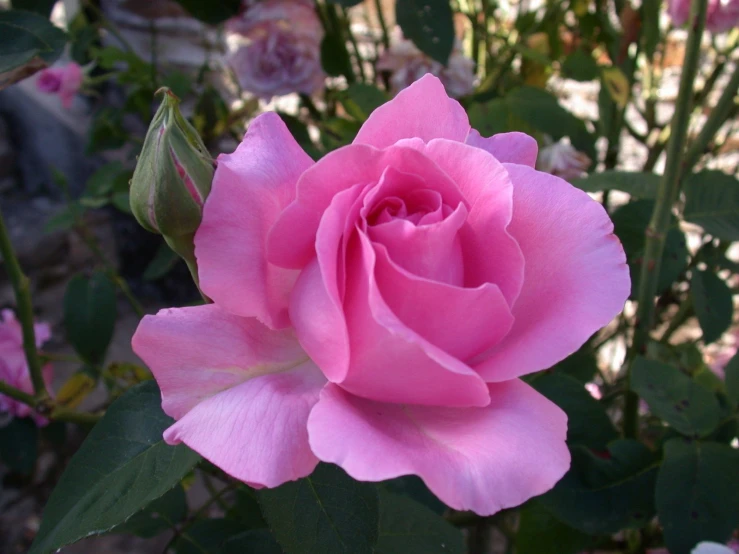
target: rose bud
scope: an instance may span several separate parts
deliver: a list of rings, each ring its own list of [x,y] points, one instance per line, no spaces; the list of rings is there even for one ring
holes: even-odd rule
[[[161,234],[172,249],[186,261],[196,281],[197,277],[193,238],[201,222],[203,205],[210,191],[214,172],[214,162],[193,126],[183,117],[179,109],[179,100],[169,89],[163,88],[163,100],[151,123],[131,181],[130,196],[131,209],[138,222],[148,231]]]

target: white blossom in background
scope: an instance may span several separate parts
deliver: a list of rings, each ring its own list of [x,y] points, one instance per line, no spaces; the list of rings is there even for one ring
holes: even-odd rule
[[[324,33],[312,0],[265,0],[258,3],[249,2],[242,14],[229,20],[226,25],[229,52],[228,61],[243,89],[265,100],[278,96],[296,92],[311,94],[323,85],[326,76],[321,67],[320,46]]]
[[[455,98],[461,97],[471,93],[474,89],[475,83],[474,64],[473,60],[465,56],[461,43],[457,38],[446,67],[422,52],[409,40],[404,37],[400,28],[396,27],[392,34],[390,47],[379,58],[376,66],[378,70],[391,72],[390,82],[394,95],[428,73],[437,76],[443,84],[448,95]]]
[[[571,144],[568,138],[564,138],[559,141],[544,147],[539,152],[536,165],[536,169],[543,171],[562,178],[566,180],[570,180],[584,177],[591,163],[590,159],[586,154],[575,149]]]

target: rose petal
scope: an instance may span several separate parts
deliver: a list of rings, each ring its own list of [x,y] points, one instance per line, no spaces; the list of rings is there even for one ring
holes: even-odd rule
[[[498,343],[511,328],[513,321],[508,305],[497,285],[486,283],[476,288],[464,288],[415,276],[404,270],[391,260],[386,248],[381,245],[375,245],[375,252],[377,256],[375,274],[379,291],[389,308],[402,322],[432,344],[460,360],[464,361]]]
[[[215,302],[235,314],[247,317],[256,317],[272,328],[282,328],[289,325],[287,310],[288,297],[298,273],[274,266],[266,261],[265,243],[268,231],[279,214],[295,198],[295,185],[300,175],[313,163],[292,137],[279,116],[274,113],[264,113],[252,122],[245,138],[233,154],[220,156],[211,192],[204,206],[203,220],[195,237],[195,251],[198,262],[201,289]]]
[[[201,402],[163,433],[167,444],[184,443],[230,475],[257,487],[275,487],[287,481],[295,480],[311,474],[318,461],[309,446],[306,424],[309,413],[316,402],[325,380],[313,363],[308,361],[288,372],[260,376],[223,391]]]
[[[469,134],[466,140],[466,144],[485,150],[493,155],[496,159],[502,163],[513,163],[535,167],[538,151],[538,144],[534,138],[524,133],[518,132],[499,133],[487,138],[481,136],[477,130],[472,129]]]
[[[349,369],[341,380],[336,379],[346,390],[364,397],[382,401],[447,406],[485,406],[489,401],[487,387],[477,374],[462,362],[429,342],[398,319],[382,298],[375,280],[375,254],[369,240],[362,232],[358,231],[348,249],[347,274],[347,288],[344,306],[349,334],[351,357]]]
[[[487,381],[501,381],[550,367],[578,349],[596,331],[607,324],[622,310],[630,290],[629,273],[623,248],[613,233],[613,224],[599,203],[561,179],[520,165],[505,164],[515,189],[513,219],[508,229],[520,246],[526,261],[524,286],[512,310],[515,322],[506,339],[481,357],[476,368]]]
[[[554,404],[522,382],[514,380],[490,385],[491,404],[483,408],[448,408],[386,404],[353,396],[335,385],[327,385],[310,415],[308,425],[311,448],[321,460],[339,465],[357,480],[380,481],[410,474],[418,475],[443,502],[457,510],[471,510],[481,515],[488,515],[519,504],[552,488],[568,469],[570,458],[566,444],[566,415]]]
[[[395,98],[374,110],[359,131],[353,143],[370,145],[380,148],[386,148],[404,138],[418,138],[427,142],[435,138],[444,138],[463,142],[469,133],[470,127],[466,112],[457,101],[449,98],[440,80],[431,74],[427,74],[400,92]]]
[[[162,391],[162,405],[164,412],[178,420],[204,399],[260,375],[283,371],[306,361],[307,357],[297,342],[292,330],[271,330],[253,318],[244,318],[231,314],[214,304],[193,307],[161,310],[156,316],[146,316],[140,323],[132,340],[133,349],[151,369]]]
[[[214,303],[190,308],[164,310],[155,316],[145,316],[133,338],[133,348],[152,370],[162,391],[162,407],[166,413],[178,420],[163,435],[170,444],[183,442],[234,477],[259,486],[274,486],[309,474],[315,466],[316,460],[307,443],[306,423],[308,414],[326,380],[298,345],[291,330],[272,331],[254,318],[243,318],[226,312]]]
[[[270,231],[268,239],[268,257],[271,262],[285,268],[301,269],[307,265],[315,254],[316,234],[323,215],[337,194],[358,185],[373,185],[379,182],[389,166],[400,172],[414,175],[434,184],[433,189],[452,191],[457,187],[442,170],[421,152],[408,146],[399,146],[380,151],[370,146],[356,144],[344,147],[329,153],[302,175],[297,185],[297,195],[295,201],[284,210]],[[460,192],[455,191],[456,197],[461,198]]]
[[[477,287],[485,283],[494,283],[499,287],[507,301],[512,304],[519,295],[524,279],[524,259],[519,246],[507,229],[512,217],[513,189],[510,179],[504,167],[493,157],[481,150],[461,143],[444,140],[433,140],[423,150],[457,184],[470,207],[465,226],[459,232],[465,260],[465,286]]]

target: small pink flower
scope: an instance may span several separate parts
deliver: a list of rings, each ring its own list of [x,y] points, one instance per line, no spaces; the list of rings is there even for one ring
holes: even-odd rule
[[[543,148],[539,155],[536,165],[538,170],[560,177],[568,181],[579,178],[584,177],[591,163],[590,158],[585,154],[576,150],[570,143],[568,139],[562,139],[556,143],[550,145]]]
[[[535,170],[536,140],[519,132],[484,138],[471,129],[463,107],[448,97],[438,78],[427,75],[372,113],[353,142],[314,162],[303,152],[278,115],[268,112],[255,119],[234,154],[221,155],[194,244],[201,287],[214,304],[163,311],[143,319],[133,339],[133,347],[153,371],[162,391],[163,410],[177,420],[163,435],[169,444],[184,443],[233,476],[255,486],[272,487],[310,474],[319,460],[337,464],[357,480],[378,481],[415,473],[450,507],[489,515],[549,490],[569,468],[565,413],[518,377],[550,367],[574,351],[621,310],[631,288],[625,254],[601,205],[561,179]]]
[[[229,57],[229,63],[243,88],[265,99],[295,92],[311,94],[323,84],[325,77],[321,67],[320,46],[324,34],[312,0],[266,0],[247,7],[243,13],[227,23],[226,27],[230,34],[229,41],[235,46]]]
[[[739,0],[709,0],[707,10],[706,21],[705,25],[707,30],[714,33],[720,33],[728,31],[736,27],[739,22]],[[669,0],[668,9],[674,25],[681,26],[687,23],[690,15],[690,0]]]
[[[70,108],[74,98],[81,86],[83,81],[84,75],[80,66],[73,62],[61,68],[49,68],[40,72],[36,82],[36,86],[41,92],[58,95],[64,108]]]
[[[30,395],[34,392],[23,346],[22,328],[11,310],[3,310],[0,325],[0,380]],[[0,394],[0,411],[20,418],[31,416],[40,427],[49,422],[44,418],[34,413],[29,406],[7,396]],[[49,340],[51,336],[50,328],[45,322],[34,325],[37,347]],[[48,387],[51,383],[53,370],[51,365],[47,364],[43,369],[43,375]]]
[[[460,41],[456,39],[454,48],[446,66],[432,59],[423,53],[409,40],[404,38],[400,29],[396,28],[393,33],[393,39],[390,48],[381,55],[377,63],[377,70],[392,72],[390,79],[393,92],[397,94],[401,90],[409,86],[427,73],[437,76],[443,84],[450,97],[457,98],[469,94],[474,90],[475,78],[473,60],[464,55]]]

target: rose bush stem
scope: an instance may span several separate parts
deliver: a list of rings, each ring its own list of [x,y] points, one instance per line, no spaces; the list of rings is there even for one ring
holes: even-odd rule
[[[660,181],[654,210],[646,231],[645,252],[641,266],[636,319],[633,340],[628,352],[626,378],[629,387],[630,365],[636,355],[645,353],[647,341],[654,322],[654,299],[656,295],[662,255],[664,250],[666,236],[672,215],[672,209],[679,195],[683,155],[692,106],[694,78],[696,74],[707,9],[707,0],[693,0],[691,7],[690,27],[676,105],[671,124],[672,131],[667,147],[665,171]],[[625,400],[623,432],[627,438],[636,438],[638,434],[638,413],[639,399],[635,392],[628,390]]]
[[[9,385],[5,381],[0,381],[0,393],[23,403],[32,407],[35,407],[37,403],[37,399],[32,395],[24,392],[16,388]]]
[[[390,44],[389,32],[387,26],[382,9],[382,5],[381,0],[375,0],[375,5],[377,13],[378,21],[380,25],[382,32],[382,42],[385,48],[389,48]]]
[[[15,293],[17,308],[17,315],[22,327],[23,347],[28,365],[36,400],[41,401],[49,398],[42,372],[42,364],[37,350],[34,323],[33,310],[30,291],[30,284],[28,278],[23,273],[19,264],[8,233],[2,213],[0,213],[0,249],[6,270],[9,277]]]
[[[709,144],[720,128],[730,116],[735,96],[739,90],[739,66],[737,66],[717,103],[706,120],[699,134],[689,147],[684,158],[684,171],[687,172],[691,170],[705,152]]]

